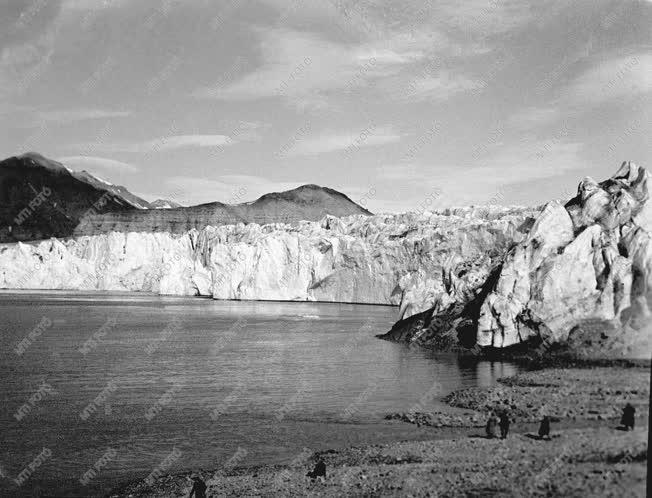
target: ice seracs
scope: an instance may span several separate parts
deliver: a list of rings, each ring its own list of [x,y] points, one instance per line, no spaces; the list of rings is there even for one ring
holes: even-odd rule
[[[519,229],[527,218],[538,210],[493,207],[482,210],[462,209],[440,213],[337,217],[327,216],[318,222],[227,225],[194,230],[182,234],[135,232],[82,236],[66,241],[53,239],[29,244],[7,244],[0,247],[0,288],[71,289],[145,291],[165,294],[204,295],[220,299],[303,300],[401,305],[401,314],[406,317],[430,307],[447,292],[444,278],[446,262],[455,255],[461,257],[469,279],[482,277],[492,262],[524,235]],[[460,284],[458,291],[464,292],[464,285]]]
[[[599,183],[587,177],[580,182],[576,196],[565,204],[551,202],[537,215],[526,236],[490,266],[482,265],[489,276],[482,280],[473,280],[458,270],[464,261],[452,261],[447,279],[447,291],[427,312],[396,324],[385,338],[436,346],[445,342],[447,346],[505,348],[525,343],[568,344],[580,341],[584,347],[602,347],[606,350],[616,344],[625,355],[631,353],[650,331],[652,296],[652,245],[649,232],[650,214],[647,170],[626,161],[611,178]],[[642,343],[649,351],[649,340]],[[458,291],[466,285],[467,293]]]

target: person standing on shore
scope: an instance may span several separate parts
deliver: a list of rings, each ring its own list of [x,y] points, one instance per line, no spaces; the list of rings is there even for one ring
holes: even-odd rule
[[[501,439],[505,439],[507,437],[509,430],[510,424],[510,420],[509,415],[506,411],[502,411],[504,412],[501,412],[499,423],[501,435]]]
[[[189,498],[193,498],[193,496],[196,498],[206,498],[206,492],[207,486],[203,480],[196,474],[193,478],[193,486],[190,493]]]
[[[497,437],[497,432],[498,418],[492,410],[489,415],[486,426],[486,432],[487,438],[492,438]]]
[[[633,430],[635,425],[635,415],[636,409],[631,403],[627,403],[625,407],[623,408],[621,420],[621,425],[625,427],[626,430]]]
[[[312,472],[308,472],[307,476],[314,482],[318,478],[321,482],[325,482],[326,474],[326,467],[325,463],[323,459],[319,458]]]
[[[545,415],[541,421],[540,426],[538,432],[539,438],[542,439],[546,438],[550,439],[550,417]]]

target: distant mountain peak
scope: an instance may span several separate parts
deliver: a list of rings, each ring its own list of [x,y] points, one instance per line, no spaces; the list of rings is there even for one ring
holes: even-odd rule
[[[159,198],[154,201],[149,203],[150,209],[173,209],[183,207],[182,205],[174,201],[166,199]]]
[[[134,195],[122,186],[113,184],[85,170],[75,171],[36,152],[29,152],[0,161],[0,205],[7,207],[0,211],[0,240],[9,241],[106,233],[111,231],[126,232],[136,231],[181,233],[193,229],[200,229],[206,226],[242,223],[292,223],[300,221],[316,221],[328,216],[370,215],[370,212],[337,190],[313,184],[306,184],[290,190],[265,194],[254,201],[232,205],[216,202],[187,207],[170,200],[160,199],[150,203]],[[43,190],[50,192],[44,202],[24,216],[19,216],[28,207],[36,194]]]
[[[292,190],[322,190],[325,188],[315,184],[305,184],[300,186]]]
[[[141,209],[147,209],[150,207],[148,202],[141,198],[133,194],[127,189],[120,185],[116,185],[100,177],[85,170],[76,171],[66,168],[76,178],[91,185],[96,188],[109,192],[136,208]]]
[[[22,160],[26,166],[38,166],[47,169],[51,171],[72,173],[72,170],[59,162],[48,158],[36,152],[27,152],[16,157],[16,158]]]
[[[356,203],[345,194],[329,187],[324,187],[314,184],[305,184],[293,189],[281,192],[274,192],[263,195],[251,204],[262,203],[277,200],[275,201],[298,202],[304,204],[326,204],[329,202],[340,205],[339,207],[347,206],[354,211],[348,214],[360,214],[371,215],[372,213],[363,207]],[[332,213],[328,213],[337,216],[341,216],[340,214]]]
[[[92,177],[101,183],[102,183],[109,186],[114,186],[114,184],[102,178],[95,174],[90,173],[86,170],[82,170],[78,173]]]
[[[73,171],[61,163],[49,159],[37,153],[31,152],[0,161],[0,241],[18,241],[48,238],[54,236],[61,237],[70,236],[81,220],[93,213],[115,212],[136,209],[126,196],[87,173],[82,174]]]

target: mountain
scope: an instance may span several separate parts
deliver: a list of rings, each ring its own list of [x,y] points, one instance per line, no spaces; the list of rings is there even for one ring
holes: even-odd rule
[[[255,201],[232,205],[216,202],[187,207],[130,211],[120,211],[88,216],[75,228],[74,235],[91,235],[113,231],[126,232],[160,232],[183,233],[193,229],[201,230],[207,226],[215,226],[240,223],[249,224],[289,223],[301,221],[317,221],[328,215],[339,217],[354,215],[371,215],[369,211],[358,205],[345,195],[335,190],[314,185],[305,185],[289,191],[265,194]]]
[[[166,199],[157,199],[149,204],[150,209],[171,209],[175,208],[184,207],[182,205],[173,201]]]
[[[138,209],[148,209],[152,207],[147,201],[131,193],[124,186],[115,185],[89,173],[84,170],[79,172],[75,171],[71,172],[76,178],[93,186],[100,190],[103,190],[111,193]]]
[[[234,223],[264,223],[316,221],[327,215],[340,217],[357,214],[372,214],[340,192],[314,185],[306,185],[290,191],[266,194],[253,202],[232,205],[216,202],[188,207],[183,207],[171,201],[159,200],[151,204],[128,191],[125,187],[114,185],[85,171],[76,172],[59,163],[36,153],[28,153],[0,161],[0,242],[28,241],[52,237],[67,237],[77,235],[92,235],[114,231],[136,231],[182,233],[189,230]]]
[[[85,172],[77,173],[67,168],[62,164],[35,153],[29,153],[12,157],[0,162],[0,241],[34,240],[53,236],[60,237],[70,236],[82,218],[92,213],[117,212],[125,212],[138,209],[130,199],[136,198],[123,189],[107,185]]]

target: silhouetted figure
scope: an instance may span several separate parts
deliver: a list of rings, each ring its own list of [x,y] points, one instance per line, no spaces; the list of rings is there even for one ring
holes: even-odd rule
[[[621,424],[627,430],[633,430],[635,425],[635,414],[636,410],[634,406],[629,403],[628,402],[622,411]]]
[[[206,492],[207,486],[203,480],[198,476],[193,476],[193,486],[190,493],[189,498],[193,498],[193,496],[197,498],[206,498]]]
[[[505,439],[507,436],[509,431],[510,423],[510,419],[508,413],[505,411],[503,411],[500,416],[499,425],[500,427],[501,439]]]
[[[486,432],[487,438],[492,438],[497,437],[497,428],[499,420],[495,414],[491,412],[487,421],[486,428]]]
[[[320,458],[316,463],[315,467],[312,471],[307,473],[307,476],[311,478],[313,481],[318,478],[323,481],[325,481],[326,475],[326,467],[325,462]]]
[[[542,420],[541,421],[539,428],[538,433],[540,439],[546,438],[550,439],[550,419],[548,416],[544,416]]]

